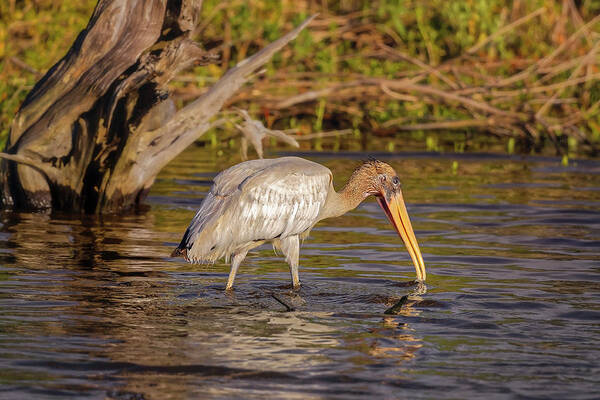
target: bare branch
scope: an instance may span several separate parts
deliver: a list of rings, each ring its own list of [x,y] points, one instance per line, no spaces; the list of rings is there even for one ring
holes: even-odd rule
[[[408,131],[427,130],[438,130],[474,128],[483,128],[492,126],[498,123],[495,119],[489,118],[491,119],[480,119],[462,120],[442,121],[426,123],[420,123],[400,125],[395,126],[396,129]]]
[[[352,133],[354,131],[351,129],[341,129],[343,130],[338,130],[322,132],[315,133],[311,134],[299,135],[291,135],[294,139],[302,141],[303,140],[310,140],[316,138],[336,137]]]
[[[476,100],[439,89],[429,85],[423,85],[414,83],[407,79],[399,80],[391,80],[375,78],[366,78],[364,79],[344,83],[320,90],[307,92],[289,98],[276,104],[275,108],[285,108],[293,105],[318,99],[330,96],[337,96],[342,88],[366,86],[376,86],[388,94],[393,93],[393,95],[398,97],[402,96],[402,100],[414,100],[414,96],[409,96],[405,97],[389,90],[393,89],[407,91],[422,94],[431,95],[449,101],[455,101],[470,107],[493,114],[509,118],[525,118],[524,114],[501,110],[481,101]]]
[[[580,36],[585,35],[590,28],[600,21],[600,15],[598,15],[576,31],[563,43],[550,54],[524,70],[508,78],[501,80],[498,84],[498,86],[506,86],[524,79],[540,68],[546,67],[553,60],[562,52],[573,44]]]
[[[426,63],[422,62],[422,61],[403,52],[399,51],[384,44],[379,45],[389,54],[395,55],[397,57],[410,62],[414,64],[424,70],[433,74],[450,86],[453,89],[459,89],[457,83],[447,77],[443,74],[437,69]]]
[[[196,100],[179,111],[165,124],[160,128],[153,131],[136,133],[137,140],[131,140],[123,151],[123,155],[115,169],[119,169],[120,173],[142,186],[151,184],[158,173],[166,164],[180,153],[205,132],[210,125],[210,119],[237,90],[246,82],[251,74],[266,63],[274,54],[299,34],[317,15],[313,15],[287,34],[267,46],[252,56],[242,61],[232,68],[216,83],[205,93]],[[106,190],[106,195],[108,199],[117,188],[116,182],[114,187],[109,186]]]
[[[597,52],[600,47],[600,40],[594,46],[590,52],[583,58],[577,67],[570,75],[569,79],[567,81],[571,80],[577,77],[581,70],[586,66],[589,61],[594,60]],[[553,103],[563,92],[567,87],[563,86],[556,91],[541,107],[536,114],[536,118],[543,116],[548,110]]]
[[[242,147],[242,159],[247,159],[247,143],[250,142],[255,149],[259,158],[263,158],[263,154],[262,139],[268,135],[295,147],[300,147],[297,141],[283,132],[278,130],[272,130],[265,127],[262,122],[251,118],[247,111],[235,108],[235,109],[244,119],[243,125],[235,124],[236,128],[243,134]]]

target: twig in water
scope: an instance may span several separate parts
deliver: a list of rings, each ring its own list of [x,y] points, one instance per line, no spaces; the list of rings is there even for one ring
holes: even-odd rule
[[[408,295],[404,295],[402,298],[391,307],[387,309],[384,313],[384,314],[391,315],[395,315],[399,313],[404,305],[407,303],[408,299]]]
[[[295,308],[292,307],[285,302],[276,295],[277,294],[271,293],[271,297],[274,298],[274,299],[285,307],[286,307],[286,312],[290,312],[295,311]]]

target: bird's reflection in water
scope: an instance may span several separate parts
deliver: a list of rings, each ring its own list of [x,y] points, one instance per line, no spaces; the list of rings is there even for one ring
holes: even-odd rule
[[[391,307],[387,310],[393,310],[392,315],[385,315],[378,325],[367,329],[364,333],[356,335],[350,335],[345,339],[344,347],[357,350],[363,355],[354,357],[353,363],[367,365],[371,364],[378,365],[382,359],[393,360],[400,364],[415,358],[418,350],[423,346],[422,341],[408,322],[403,321],[407,317],[420,317],[421,311],[417,307],[424,298],[420,297],[426,293],[426,286],[419,282],[409,295],[404,296],[400,299],[394,297],[386,300],[385,304]]]
[[[399,322],[398,317],[384,316],[382,323],[382,327],[378,334],[386,338],[386,340],[374,341],[369,348],[369,355],[376,357],[395,358],[400,362],[407,361],[415,358],[417,352],[423,345],[422,340],[414,336],[414,331],[407,323]],[[414,316],[420,315],[419,311],[412,309],[408,309],[399,315]],[[396,342],[392,344],[387,344],[391,341]]]

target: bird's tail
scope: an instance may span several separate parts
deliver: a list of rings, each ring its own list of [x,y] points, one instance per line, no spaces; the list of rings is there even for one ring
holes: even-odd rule
[[[186,259],[187,259],[187,249],[178,247],[171,253],[171,257],[175,257],[182,256]]]
[[[189,249],[183,247],[175,248],[171,254],[171,257],[177,257],[181,256],[188,262],[196,264],[211,264],[215,261],[218,256],[209,253],[203,257],[193,256],[194,253],[189,251]]]
[[[215,233],[216,229],[215,224],[218,218],[222,213],[225,206],[224,202],[215,198],[211,191],[209,192],[184,234],[178,246],[171,254],[172,257],[183,256],[186,261],[193,263],[209,263],[220,257],[214,251],[216,244]]]

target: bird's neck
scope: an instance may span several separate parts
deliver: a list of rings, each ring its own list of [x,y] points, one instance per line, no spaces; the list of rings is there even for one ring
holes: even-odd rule
[[[331,190],[324,208],[321,219],[340,216],[354,209],[366,198],[365,194],[367,191],[363,184],[364,180],[358,179],[354,174],[343,189],[339,192]]]

